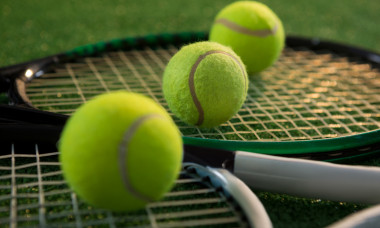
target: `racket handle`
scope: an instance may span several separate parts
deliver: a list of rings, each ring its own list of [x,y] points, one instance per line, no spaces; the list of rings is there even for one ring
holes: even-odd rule
[[[374,203],[380,203],[380,168],[372,167],[343,165],[299,159],[287,158],[237,151],[234,166],[234,174],[248,185],[254,189],[284,193],[297,196],[347,202],[376,204]]]

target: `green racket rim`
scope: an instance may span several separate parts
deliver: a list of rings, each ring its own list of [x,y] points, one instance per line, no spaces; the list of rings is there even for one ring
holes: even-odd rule
[[[345,156],[341,158],[332,158],[327,160],[332,161],[337,161],[351,159],[369,155],[380,152],[380,148],[374,150],[375,144],[380,144],[380,130],[376,130],[370,132],[362,133],[355,135],[336,138],[298,141],[280,142],[250,141],[252,142],[243,141],[208,139],[189,137],[183,137],[184,144],[188,144],[230,150],[242,150],[252,152],[275,155],[291,155],[314,154],[326,152],[330,153],[339,152],[353,148],[361,153],[356,153],[351,156]],[[155,34],[139,37],[130,37],[81,46],[60,54],[46,58],[46,63],[63,62],[67,59],[97,55],[108,51],[117,50],[126,50],[150,48],[153,49],[168,46],[175,46],[180,47],[188,43],[207,40],[209,34],[205,32],[183,32],[175,34],[164,33],[156,35]],[[348,56],[356,56],[364,59],[374,67],[380,69],[380,54],[358,48],[327,41],[322,41],[318,39],[305,38],[288,36],[286,42],[288,46],[304,46],[314,50],[328,49],[340,53],[344,53]],[[25,104],[25,101],[17,96],[14,100],[16,104]],[[8,72],[6,68],[1,69],[5,72]],[[25,65],[33,64],[30,62]],[[8,71],[13,73],[13,70]]]
[[[184,143],[194,145],[230,150],[240,150],[258,153],[275,155],[294,154],[316,153],[338,151],[346,150],[352,148],[360,148],[364,153],[367,147],[369,151],[368,145],[379,143],[380,135],[380,130],[375,130],[377,131],[368,132],[356,135],[336,138],[297,141],[281,142],[270,142],[254,141],[250,142],[242,141],[228,141],[212,139],[206,139],[187,137],[183,137]]]
[[[65,52],[66,57],[78,57],[95,55],[106,51],[117,50],[144,49],[142,48],[149,47],[149,48],[162,47],[168,45],[176,45],[181,46],[184,44],[192,42],[205,40],[208,38],[208,34],[205,32],[184,32],[175,34],[164,33],[157,35],[152,34],[140,37],[131,37],[116,39],[106,42],[100,42],[93,44],[85,45],[77,47],[69,51]]]
[[[280,142],[251,141],[253,142],[228,140],[207,139],[183,136],[183,140],[185,144],[222,149],[233,150],[241,150],[258,153],[274,155],[291,155],[314,154],[326,152],[338,152],[354,148],[361,151],[350,156],[345,156],[341,158],[332,158],[326,160],[336,162],[353,159],[377,153],[380,151],[375,150],[370,146],[380,142],[380,130],[378,130],[355,135],[335,138],[311,140]],[[198,41],[207,40],[209,34],[205,32],[182,32],[184,33],[172,34],[166,33],[155,35],[154,34],[141,37],[131,37],[92,44],[78,47],[66,53],[67,57],[89,56],[111,50],[117,50],[142,49],[146,47],[152,48],[173,45],[181,46],[187,43]],[[291,46],[304,45],[314,49],[328,48],[340,52],[345,52],[365,58],[368,61],[377,66],[380,63],[372,56],[379,56],[378,54],[369,51],[354,47],[316,39],[301,38],[295,37],[287,37],[287,45]]]

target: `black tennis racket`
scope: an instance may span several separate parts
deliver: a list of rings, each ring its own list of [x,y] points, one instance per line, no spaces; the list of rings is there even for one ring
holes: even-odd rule
[[[287,37],[286,47],[278,61],[272,67],[257,75],[251,75],[247,100],[237,115],[227,122],[216,128],[210,129],[202,129],[187,125],[174,116],[173,118],[180,129],[186,144],[231,150],[241,150],[267,154],[335,161],[375,154],[380,151],[380,108],[379,97],[380,75],[379,68],[380,56],[375,53],[339,44],[312,39],[305,39],[294,37]],[[80,47],[64,53],[13,66],[0,68],[0,83],[2,91],[8,93],[11,105],[25,106],[60,114],[69,115],[80,105],[98,94],[121,89],[145,94],[168,109],[161,90],[162,73],[171,56],[184,44],[207,39],[207,33],[182,33],[121,39]]]

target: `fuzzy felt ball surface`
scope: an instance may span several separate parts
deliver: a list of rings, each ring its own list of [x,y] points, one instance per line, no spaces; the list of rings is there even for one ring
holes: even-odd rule
[[[246,98],[248,87],[248,80],[246,71],[244,65],[238,56],[229,48],[214,42],[205,41],[188,45],[181,48],[171,59],[165,69],[163,79],[163,90],[165,98],[171,111],[182,120],[188,124],[206,128],[216,127],[227,121],[238,112]]]

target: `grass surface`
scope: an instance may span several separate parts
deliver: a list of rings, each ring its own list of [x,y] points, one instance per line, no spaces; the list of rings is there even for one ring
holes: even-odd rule
[[[216,1],[204,1],[200,0],[188,1],[169,0],[165,1],[125,1],[117,0],[103,1],[97,0],[69,1],[23,1],[3,0],[0,5],[0,67],[68,50],[80,45],[121,37],[144,35],[151,33],[190,31],[207,31],[210,27],[215,16],[220,9],[231,1],[224,0]],[[263,1],[275,11],[283,21],[287,34],[316,37],[347,43],[380,52],[380,31],[378,27],[380,6],[376,1],[362,1],[348,0],[343,2],[335,0],[307,1],[295,0],[290,2],[284,1]]]
[[[225,0],[213,1],[194,0],[190,1],[167,0],[163,1],[126,1],[116,0],[102,1],[98,0],[66,1],[50,1],[46,0],[32,1],[24,1],[2,0],[0,7],[0,66],[10,65],[32,59],[65,51],[81,45],[120,37],[145,35],[152,33],[192,31],[208,31],[216,14],[222,7],[230,2]],[[291,1],[262,1],[270,6],[279,16],[282,20],[287,34],[321,38],[353,45],[380,52],[380,30],[378,26],[380,19],[380,4],[376,1],[365,1],[347,0],[343,2],[335,0],[324,0],[314,1],[295,0]],[[298,198],[275,194],[259,193],[260,197],[268,210],[275,227],[322,227],[364,207],[359,205]],[[367,164],[374,164],[376,161],[368,161]]]

